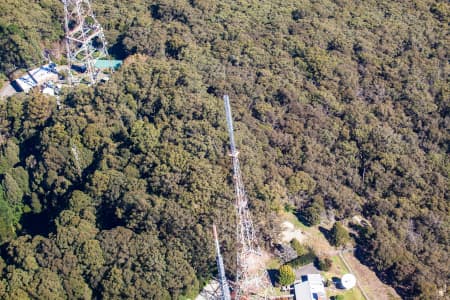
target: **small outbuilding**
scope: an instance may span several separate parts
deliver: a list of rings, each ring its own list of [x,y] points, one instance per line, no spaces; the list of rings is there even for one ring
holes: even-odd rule
[[[319,274],[307,274],[309,275],[302,276],[302,280],[295,283],[294,284],[295,300],[326,300],[326,294],[322,276]]]
[[[27,74],[17,79],[13,82],[13,85],[18,91],[27,92],[34,87],[39,86],[46,82],[50,80],[58,80],[58,73],[56,70],[56,66],[53,62],[49,64],[45,65],[27,72]]]

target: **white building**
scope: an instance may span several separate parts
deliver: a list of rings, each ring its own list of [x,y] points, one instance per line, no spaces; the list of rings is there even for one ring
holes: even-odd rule
[[[325,300],[327,299],[322,277],[320,274],[309,274],[302,277],[302,281],[299,281],[294,284],[295,300]]]
[[[51,63],[53,64],[48,64],[32,70],[25,75],[15,80],[13,84],[15,87],[17,89],[24,92],[27,92],[34,87],[41,85],[46,82],[50,80],[58,80],[58,74],[55,68],[55,64]]]

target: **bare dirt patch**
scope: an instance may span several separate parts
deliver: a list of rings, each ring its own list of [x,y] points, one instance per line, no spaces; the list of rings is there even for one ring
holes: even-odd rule
[[[292,223],[288,221],[283,221],[282,226],[283,230],[281,234],[281,238],[282,242],[287,243],[288,243],[294,238],[300,241],[301,243],[305,238],[304,233],[299,229],[295,227]]]
[[[220,287],[218,281],[214,280],[211,280],[203,289],[199,295],[194,299],[197,300],[208,300],[217,299],[218,295],[220,295]]]
[[[249,255],[247,258],[248,270],[250,274],[256,274],[261,273],[261,271],[265,270],[265,267],[271,258],[270,254],[266,251],[261,251],[260,255],[254,254]]]

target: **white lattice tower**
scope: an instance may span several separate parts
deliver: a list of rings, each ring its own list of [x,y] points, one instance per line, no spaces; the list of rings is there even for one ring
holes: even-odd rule
[[[269,288],[268,276],[261,261],[261,253],[255,233],[253,224],[248,206],[248,199],[245,190],[240,169],[238,156],[240,152],[235,148],[234,133],[230,104],[228,95],[224,95],[224,99],[228,129],[230,138],[230,147],[233,166],[235,188],[236,200],[235,204],[237,215],[237,261],[236,280],[234,285],[235,299],[262,298],[266,298],[260,293],[265,293]]]
[[[102,27],[96,19],[92,10],[89,0],[61,0],[64,4],[65,22],[65,35],[67,56],[69,71],[69,83],[71,84],[77,81],[73,76],[72,71],[72,66],[77,66],[78,68],[85,69],[85,77],[89,84],[94,84],[96,80],[96,72],[94,66],[96,60],[107,56],[106,44]]]

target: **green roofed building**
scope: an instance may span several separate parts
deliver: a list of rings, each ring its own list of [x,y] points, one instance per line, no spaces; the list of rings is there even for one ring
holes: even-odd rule
[[[121,60],[97,60],[95,63],[95,68],[102,69],[112,69],[116,70],[122,65],[123,61]]]

